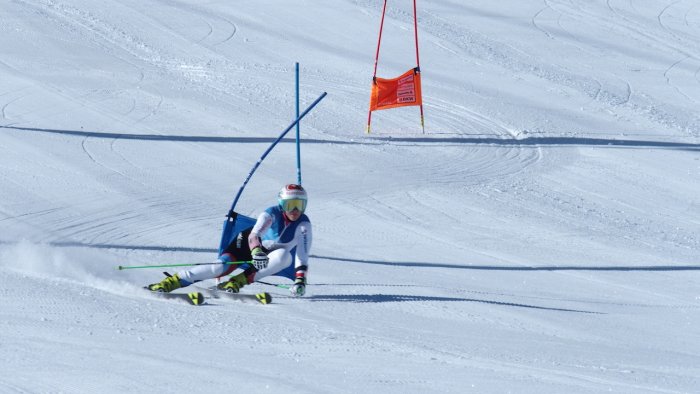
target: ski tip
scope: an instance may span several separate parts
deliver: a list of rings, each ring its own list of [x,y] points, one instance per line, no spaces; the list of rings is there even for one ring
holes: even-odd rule
[[[148,294],[149,294],[159,298],[173,300],[180,300],[196,306],[202,305],[205,303],[205,299],[204,295],[200,292],[178,293],[171,293],[160,291],[156,291],[150,290],[148,286],[144,287]]]
[[[189,299],[192,304],[198,306],[203,304],[204,302],[204,297],[202,293],[200,292],[192,292],[187,294]]]
[[[260,292],[262,293],[258,293],[255,295],[259,302],[266,305],[271,303],[272,302],[272,298],[270,294],[266,292]]]

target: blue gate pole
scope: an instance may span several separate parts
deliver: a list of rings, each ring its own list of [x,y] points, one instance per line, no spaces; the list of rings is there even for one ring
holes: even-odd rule
[[[302,184],[301,169],[300,146],[300,122],[297,122],[296,127],[296,139],[297,161],[297,172],[298,184],[300,185]],[[296,85],[296,118],[299,118],[300,102],[299,77],[299,64],[300,63],[296,62],[295,68],[296,79],[295,77]]]
[[[284,130],[276,140],[272,143],[255,164],[249,173],[239,190],[234,200],[228,215],[230,217],[232,216],[236,205],[245,187],[254,173],[266,157],[272,150],[292,128],[316,106],[328,93],[323,92],[307,109],[303,111],[297,119]]]

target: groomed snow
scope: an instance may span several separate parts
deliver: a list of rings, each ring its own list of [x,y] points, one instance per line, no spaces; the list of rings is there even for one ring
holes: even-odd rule
[[[370,135],[364,133],[382,0],[294,1],[162,1],[16,0],[0,2],[0,185],[0,348],[2,393],[218,393],[698,393],[700,381],[700,6],[693,0],[418,1],[419,36],[425,110],[425,134],[421,133],[417,107],[375,112]],[[282,289],[255,283],[244,291],[271,291],[275,303],[266,306],[227,299],[211,299],[202,308],[153,298],[138,288],[162,278],[161,269],[115,270],[120,265],[199,263],[215,260],[222,221],[241,183],[265,149],[294,118],[294,62],[300,62],[302,109],[324,92],[329,94],[302,123],[302,173],[315,233],[307,297],[295,300]],[[278,145],[247,186],[237,209],[250,217],[274,202],[277,189],[296,180],[296,148],[290,138]],[[411,0],[389,1],[377,75],[395,77],[415,65]]]

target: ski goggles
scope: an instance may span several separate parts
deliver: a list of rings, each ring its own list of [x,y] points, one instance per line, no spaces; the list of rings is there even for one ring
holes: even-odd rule
[[[281,205],[282,209],[286,212],[291,212],[295,210],[299,211],[301,213],[304,213],[307,201],[302,199],[293,199],[281,201]]]

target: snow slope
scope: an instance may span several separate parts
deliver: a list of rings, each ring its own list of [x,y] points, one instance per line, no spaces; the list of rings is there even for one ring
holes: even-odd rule
[[[164,1],[16,0],[0,2],[0,283],[3,306],[0,310],[0,393],[238,392],[273,393],[439,392],[466,393],[697,393],[700,378],[700,6],[691,0],[418,1],[420,43],[427,133],[421,134],[417,107],[376,112],[371,135],[364,134],[381,0],[295,1]],[[116,271],[115,266],[215,260],[222,218],[252,165],[294,117],[294,62],[300,61],[302,108],[326,91],[328,95],[302,123],[303,182],[311,197],[308,213],[316,227],[307,298],[293,299],[281,289],[255,284],[247,291],[272,291],[276,303],[266,306],[215,298],[200,308],[141,295],[139,287],[163,277],[159,269]],[[273,151],[250,182],[237,208],[249,216],[272,204],[279,186],[296,180],[294,143],[288,138]],[[411,1],[389,1],[378,75],[395,77],[414,65]]]

